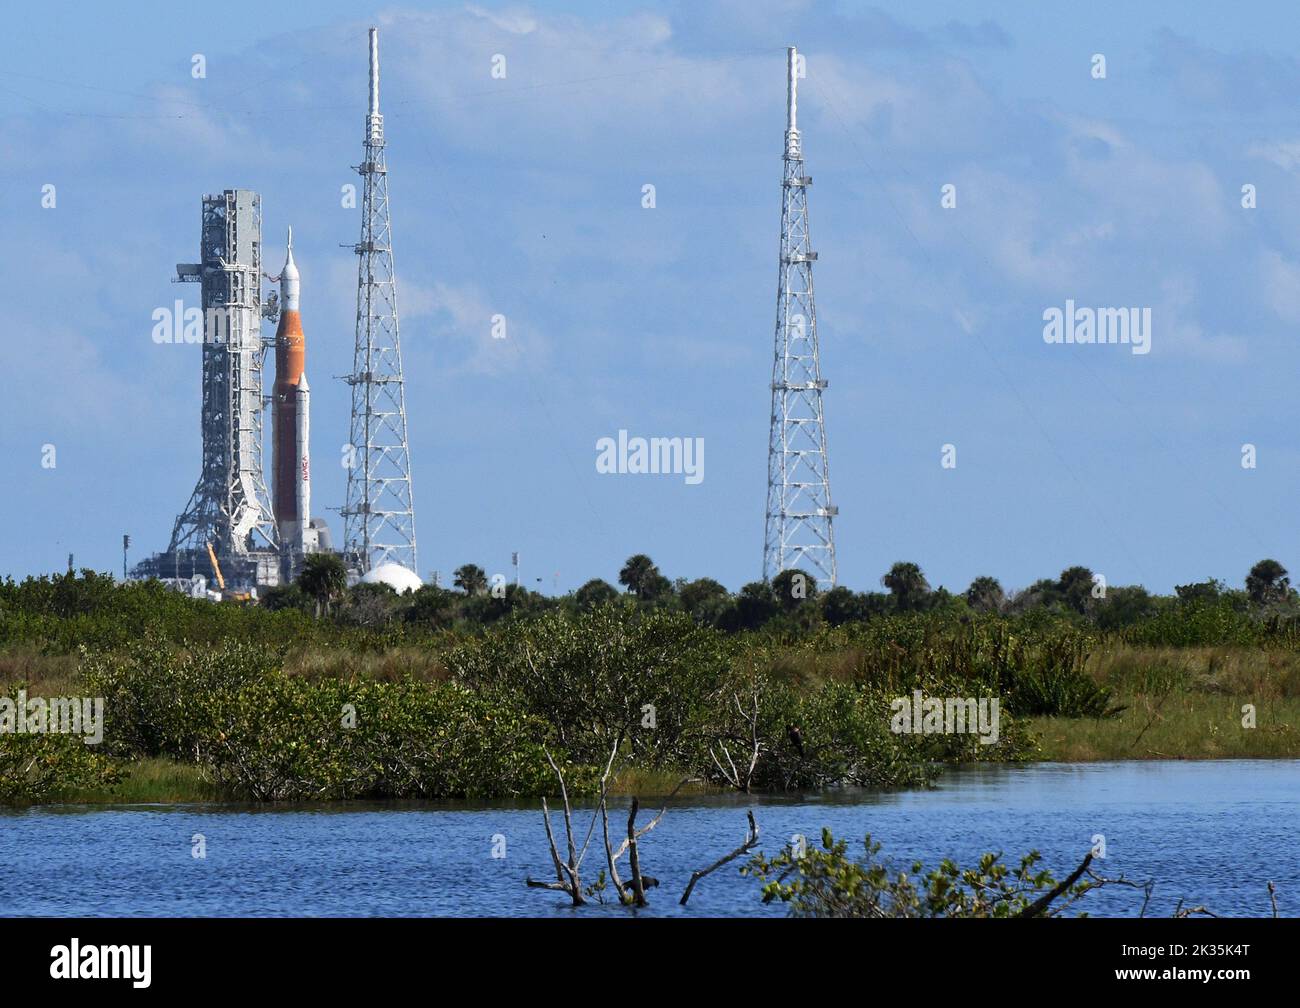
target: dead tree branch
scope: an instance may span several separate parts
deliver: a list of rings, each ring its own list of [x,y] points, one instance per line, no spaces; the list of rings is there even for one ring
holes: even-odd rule
[[[544,882],[526,878],[526,885],[531,888],[542,888],[568,893],[575,907],[586,903],[581,883],[580,870],[594,833],[597,816],[603,814],[613,764],[622,740],[620,736],[614,743],[602,778],[598,808],[592,815],[585,839],[580,850],[576,846],[572,817],[572,809],[563,772],[547,748],[542,749],[559,782],[563,806],[563,818],[568,858],[562,860],[551,823],[547,799],[542,799],[544,826],[557,879],[556,883]]]
[[[629,864],[631,875],[630,885],[632,902],[639,907],[645,907],[644,882],[641,875],[638,844],[638,835],[635,825],[636,816],[639,809],[639,800],[634,796],[630,807],[627,828],[628,838]]]
[[[1117,878],[1109,878],[1099,875],[1088,869],[1086,873],[1093,881],[1087,891],[1110,885],[1117,885],[1143,890],[1144,898],[1138,917],[1144,917],[1156,883],[1153,879],[1149,879],[1144,882],[1136,882],[1126,879],[1122,875]],[[1076,896],[1062,905],[1059,909],[1063,910],[1073,904],[1080,896]]]
[[[1195,914],[1200,914],[1218,919],[1219,915],[1214,913],[1202,904],[1197,906],[1183,909],[1181,907],[1174,915],[1175,918],[1187,918]]]
[[[733,693],[733,700],[741,719],[749,727],[749,737],[747,741],[751,751],[748,767],[742,775],[731,754],[726,741],[720,739],[717,744],[720,751],[727,761],[725,768],[710,744],[708,750],[710,755],[721,776],[731,786],[745,793],[750,793],[754,773],[763,748],[759,731],[759,693],[756,686],[752,692],[753,710],[748,714],[741,704],[739,694]]]
[[[1051,890],[1015,915],[1019,917],[1028,918],[1038,917],[1046,911],[1052,902],[1074,885],[1087,870],[1093,859],[1093,855],[1090,851],[1085,857],[1082,863],[1066,879],[1059,883]]]
[[[664,806],[652,820],[638,830],[635,826],[635,819],[639,809],[639,798],[633,797],[628,824],[628,836],[616,850],[609,850],[607,808],[602,803],[601,816],[606,817],[605,828],[607,856],[611,878],[619,888],[620,898],[624,903],[631,902],[638,906],[645,906],[644,889],[658,885],[658,880],[640,874],[639,853],[636,849],[637,841],[656,827],[666,813],[668,804],[678,792],[692,778],[683,778],[666,798]],[[627,853],[633,876],[628,883],[619,882],[616,865],[617,860]],[[639,896],[637,888],[638,878],[640,882]]]
[[[759,831],[751,809],[747,813],[749,823],[747,836],[743,844],[708,867],[697,871],[693,872],[689,882],[679,901],[681,905],[686,905],[695,886],[699,880],[726,864],[752,849],[756,846],[759,840]]]

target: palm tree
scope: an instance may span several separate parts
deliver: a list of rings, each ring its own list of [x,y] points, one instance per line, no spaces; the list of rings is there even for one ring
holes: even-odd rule
[[[336,553],[315,553],[307,556],[297,582],[302,591],[315,600],[315,609],[317,618],[321,617],[322,607],[327,614],[333,600],[344,593],[347,583],[346,570],[342,560]]]
[[[1005,597],[1003,589],[997,579],[989,576],[980,576],[973,580],[965,594],[965,599],[970,608],[980,612],[997,612],[1004,603]]]
[[[655,579],[661,576],[656,566],[648,555],[642,554],[637,554],[628,558],[621,570],[619,576],[619,582],[639,598],[644,598],[648,589],[654,585]]]
[[[901,611],[908,611],[919,607],[931,590],[918,564],[908,562],[896,562],[881,580],[883,586],[888,588],[894,598],[896,608]]]
[[[1251,569],[1246,579],[1246,589],[1252,601],[1258,605],[1266,605],[1281,601],[1289,595],[1289,579],[1287,570],[1277,561],[1272,559],[1265,559],[1255,564]]]
[[[746,629],[758,629],[776,614],[779,604],[769,583],[757,581],[742,586],[736,600],[738,616],[741,626]]]
[[[483,594],[487,591],[488,579],[485,571],[480,567],[474,564],[464,564],[454,572],[454,585],[470,596]]]
[[[1057,589],[1063,601],[1077,612],[1083,613],[1088,610],[1096,578],[1094,574],[1089,568],[1077,565],[1063,570],[1057,583]]]

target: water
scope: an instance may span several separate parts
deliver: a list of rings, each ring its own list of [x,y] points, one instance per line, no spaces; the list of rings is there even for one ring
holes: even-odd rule
[[[824,825],[855,843],[869,830],[898,868],[949,857],[966,866],[985,850],[1005,850],[1009,862],[1036,847],[1059,878],[1075,867],[1098,833],[1105,836],[1108,855],[1099,868],[1107,876],[1157,880],[1148,915],[1168,915],[1180,899],[1227,915],[1262,916],[1270,912],[1266,881],[1277,883],[1280,913],[1300,917],[1300,761],[1226,761],[972,767],[946,772],[935,791],[896,794],[850,793],[746,800],[744,796],[683,800],[641,841],[643,870],[665,882],[650,894],[649,915],[780,915],[784,909],[760,904],[757,882],[739,877],[736,861],[702,880],[685,909],[676,903],[691,873],[739,845],[745,833],[745,809],[753,806],[768,853],[797,832],[816,842]],[[0,916],[234,916],[625,915],[618,905],[571,908],[562,894],[524,888],[524,878],[554,879],[538,807],[530,803],[492,806],[362,804],[268,809],[243,806],[48,807],[0,814],[0,861],[5,867]],[[1094,915],[1136,915],[1143,895],[1118,887],[1090,894],[1083,903]],[[584,865],[584,882],[594,880],[604,860],[598,829]],[[620,798],[610,826],[625,830],[627,801]],[[491,858],[494,834],[505,836],[506,858]],[[192,857],[194,834],[206,838],[206,859]],[[584,837],[588,814],[577,812],[574,825]]]

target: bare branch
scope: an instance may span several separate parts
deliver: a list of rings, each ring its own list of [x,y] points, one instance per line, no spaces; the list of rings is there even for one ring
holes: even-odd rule
[[[573,865],[576,858],[576,851],[573,838],[571,815],[571,807],[563,774],[548,749],[544,747],[544,753],[552,769],[559,781],[564,808],[564,817],[569,857],[569,863]]]
[[[759,842],[759,831],[752,810],[747,810],[749,826],[747,836],[743,844],[707,868],[695,871],[692,875],[688,884],[680,900],[680,905],[686,905],[693,890],[698,881],[712,872],[752,849]]]
[[[603,836],[610,879],[619,895],[620,901],[625,901],[624,885],[619,877],[616,865],[617,856],[612,852],[609,830],[607,801],[602,797],[599,809],[602,821]]]
[[[1075,884],[1088,868],[1093,858],[1093,854],[1089,851],[1080,865],[1064,880],[1047,893],[1015,915],[1018,917],[1031,918],[1039,916],[1046,910],[1053,901]]]
[[[567,883],[561,882],[545,882],[526,878],[526,885],[531,888],[539,888],[560,891],[569,892],[569,887]]]
[[[1203,905],[1178,910],[1174,916],[1177,918],[1187,918],[1194,914],[1202,914],[1214,918],[1220,917],[1211,911]]]
[[[630,887],[631,891],[631,900],[637,907],[644,907],[646,903],[644,892],[644,883],[641,875],[639,858],[638,839],[640,835],[636,829],[635,824],[636,815],[639,809],[639,800],[634,796],[630,807],[627,830],[628,834],[629,865],[631,873]]]
[[[1156,883],[1153,879],[1149,879],[1144,882],[1136,882],[1125,879],[1122,875],[1117,878],[1109,878],[1097,875],[1090,868],[1086,874],[1096,882],[1091,888],[1099,888],[1109,885],[1119,885],[1144,890],[1144,899],[1138,917],[1144,917]],[[1063,905],[1063,909],[1076,901],[1072,899]]]
[[[578,859],[579,866],[584,859],[592,838],[597,817],[606,802],[608,783],[615,758],[622,742],[622,732],[620,732],[611,749],[610,756],[600,782],[601,785],[597,809],[593,812],[587,835]]]
[[[564,877],[562,865],[553,834],[549,817],[549,810],[544,796],[542,801],[545,829],[558,880],[563,883]]]
[[[738,790],[741,789],[740,777],[724,741],[719,740],[718,746],[726,758],[730,768],[730,772],[723,766],[718,758],[714,753],[712,745],[708,746],[708,751],[723,778],[730,785]]]
[[[655,828],[662,819],[667,809],[667,805],[682,787],[692,779],[688,777],[682,779],[665,799],[665,805],[653,819],[645,826],[635,832],[635,838],[638,839]],[[629,850],[630,842],[626,839],[614,855],[615,860]],[[639,799],[633,798],[634,807],[639,807]]]
[[[571,809],[563,774],[548,750],[544,746],[543,751],[559,781],[564,805],[564,823],[569,856],[567,862],[561,861],[550,822],[548,804],[543,796],[542,803],[545,829],[557,875],[558,885],[552,886],[548,884],[533,885],[533,880],[525,879],[530,887],[559,889],[568,893],[575,906],[583,905],[585,901],[582,893],[579,870],[581,860],[576,854],[572,826]]]

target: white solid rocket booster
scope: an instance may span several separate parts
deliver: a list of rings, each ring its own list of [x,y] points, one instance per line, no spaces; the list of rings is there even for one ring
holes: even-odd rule
[[[308,551],[309,523],[311,518],[309,429],[310,407],[310,387],[304,370],[297,387],[295,445],[298,464],[294,483],[297,508],[297,532],[300,550],[304,553]]]

